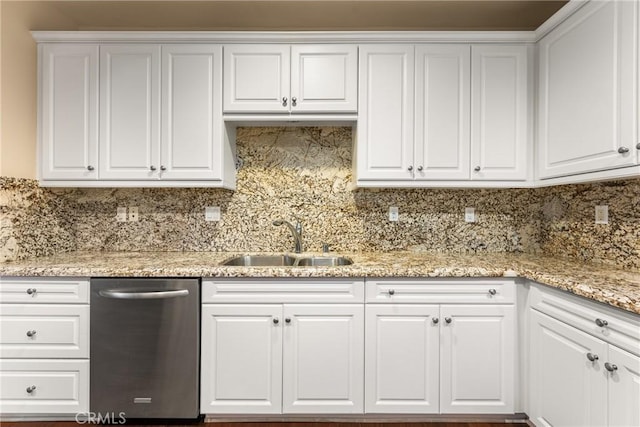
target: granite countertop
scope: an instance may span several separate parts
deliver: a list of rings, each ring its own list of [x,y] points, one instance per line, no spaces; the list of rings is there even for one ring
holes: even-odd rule
[[[95,277],[99,276],[176,277],[410,277],[523,277],[600,302],[635,313],[640,315],[640,271],[627,271],[598,264],[585,263],[572,259],[526,254],[500,253],[471,254],[402,252],[358,253],[339,253],[354,260],[353,265],[334,267],[238,267],[220,266],[221,261],[240,254],[227,252],[71,252],[50,257],[36,258],[23,261],[0,263],[0,276],[66,276]],[[308,253],[304,255],[319,255]]]

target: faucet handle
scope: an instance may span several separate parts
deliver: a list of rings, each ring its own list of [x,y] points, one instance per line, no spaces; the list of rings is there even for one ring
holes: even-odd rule
[[[324,242],[322,244],[322,251],[325,255],[326,254],[330,251],[330,245],[328,243]]]

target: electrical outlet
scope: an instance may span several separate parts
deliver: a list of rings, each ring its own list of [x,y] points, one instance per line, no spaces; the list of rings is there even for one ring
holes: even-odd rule
[[[595,207],[595,224],[609,224],[608,211],[608,205],[599,205]]]
[[[465,208],[465,214],[464,219],[465,217],[465,222],[469,223],[473,223],[476,222],[476,218],[475,209],[472,207],[469,207]]]
[[[389,221],[394,222],[398,222],[399,220],[399,211],[398,207],[389,207],[389,214],[388,212],[389,217]]]
[[[117,207],[116,221],[119,222],[126,222],[127,220],[127,208],[125,207]]]
[[[220,221],[221,219],[221,212],[220,207],[206,206],[205,209],[205,221]]]
[[[136,222],[139,220],[138,207],[134,207],[136,206],[132,207],[129,207],[129,209],[128,220],[131,222]]]

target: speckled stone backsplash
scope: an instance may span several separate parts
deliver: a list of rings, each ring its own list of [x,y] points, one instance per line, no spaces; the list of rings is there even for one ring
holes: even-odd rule
[[[447,252],[549,252],[638,268],[638,230],[631,229],[631,218],[638,219],[638,198],[618,203],[618,194],[638,193],[638,181],[532,190],[528,189],[412,189],[354,189],[352,175],[352,135],[349,127],[268,127],[237,129],[237,151],[244,164],[237,174],[236,192],[218,189],[73,189],[55,190],[39,189],[33,181],[3,188],[4,199],[23,199],[27,193],[33,200],[29,208],[3,203],[3,225],[0,244],[0,259],[12,259],[70,250],[139,251],[290,251],[293,245],[289,230],[272,225],[274,219],[302,220],[305,251],[320,251],[322,242],[328,242],[335,251],[411,250]],[[609,233],[593,231],[593,201],[604,199],[606,193],[612,224]],[[114,216],[118,206],[138,206],[140,218],[138,222],[117,223]],[[205,222],[204,206],[221,206],[223,219],[219,222]],[[464,222],[464,208],[468,206],[476,207],[478,222],[470,224]],[[392,224],[387,218],[389,206],[399,206],[400,221]],[[15,226],[26,222],[34,222],[34,228]],[[634,249],[636,260],[625,260]],[[35,209],[38,204],[47,205],[42,209]],[[21,219],[32,215],[41,218]]]

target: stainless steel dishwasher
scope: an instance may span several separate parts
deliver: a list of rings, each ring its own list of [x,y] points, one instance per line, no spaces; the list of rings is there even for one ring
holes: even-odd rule
[[[123,412],[126,418],[194,418],[199,417],[200,279],[91,278],[90,325],[90,412],[105,414]]]

